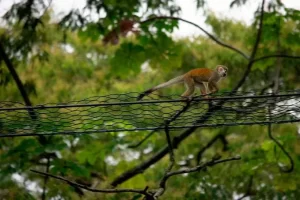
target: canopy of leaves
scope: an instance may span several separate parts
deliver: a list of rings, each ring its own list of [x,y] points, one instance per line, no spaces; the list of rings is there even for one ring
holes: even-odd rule
[[[28,95],[34,105],[46,103],[63,103],[99,95],[133,92],[139,92],[198,67],[213,67],[219,64],[229,66],[229,76],[221,84],[221,91],[229,91],[236,86],[246,68],[247,60],[235,52],[218,44],[205,36],[175,39],[170,35],[178,25],[178,21],[169,19],[145,20],[159,16],[180,16],[180,8],[173,0],[133,0],[127,1],[105,0],[87,0],[85,11],[73,10],[58,21],[51,20],[52,11],[47,2],[40,0],[24,0],[15,4],[3,17],[5,24],[0,27],[0,41],[18,73]],[[155,133],[141,145],[135,148],[128,147],[142,140],[148,131],[66,136],[49,136],[45,144],[32,137],[0,138],[0,199],[41,199],[45,192],[47,199],[142,199],[141,195],[125,194],[103,194],[87,192],[79,188],[51,178],[46,178],[28,171],[34,169],[65,177],[78,183],[95,188],[109,188],[109,184],[117,177],[125,171],[157,154],[167,144],[163,132]],[[167,183],[167,190],[160,199],[236,199],[244,195],[259,199],[295,199],[299,196],[300,154],[299,127],[293,124],[273,125],[274,135],[291,155],[295,163],[295,169],[290,175],[279,171],[278,164],[285,166],[289,164],[288,159],[267,135],[267,128],[263,126],[252,126],[209,129],[198,129],[175,150],[176,169],[197,165],[197,154],[217,135],[223,136],[201,154],[200,162],[204,162],[216,156],[228,157],[234,155],[241,155],[242,161],[221,164],[197,173],[172,177]],[[256,58],[267,55],[282,54],[300,56],[300,11],[284,7],[281,1],[272,0],[265,11],[262,35]],[[270,58],[255,62],[248,77],[240,90],[250,92],[270,89],[277,82],[280,91],[298,89],[300,85],[300,59]],[[206,22],[211,28],[212,34],[222,41],[250,55],[256,39],[259,13],[255,14],[253,24],[249,26],[237,21],[218,17],[208,12]],[[119,188],[156,188],[169,163],[168,157],[166,156],[144,172],[121,184]],[[0,101],[23,101],[8,69],[0,56]],[[158,91],[164,95],[182,93],[184,89],[181,84]],[[205,1],[196,0],[194,6],[204,10]],[[231,5],[243,6],[246,1],[234,0]],[[182,131],[172,131],[171,136],[176,138]],[[133,23],[123,27],[125,19]],[[0,135],[2,132],[2,121],[0,117]],[[275,75],[279,68],[279,76]],[[97,21],[93,18],[97,14]]]

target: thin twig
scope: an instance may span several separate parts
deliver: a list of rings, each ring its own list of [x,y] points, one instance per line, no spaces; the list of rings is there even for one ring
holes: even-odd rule
[[[290,154],[286,151],[283,145],[281,144],[280,143],[272,134],[272,123],[269,123],[268,126],[268,135],[270,139],[276,143],[276,144],[287,157],[288,158],[290,163],[290,167],[287,169],[282,168],[284,167],[279,166],[280,170],[281,171],[285,173],[291,173],[293,171],[294,167],[294,163],[293,159]],[[269,115],[269,120],[271,120],[271,110],[269,105],[268,109]]]
[[[155,199],[156,199],[164,193],[165,189],[165,185],[162,185],[166,182],[164,180],[167,175],[172,169],[175,163],[175,158],[174,154],[171,140],[169,132],[169,128],[168,127],[170,123],[171,122],[167,120],[165,123],[165,132],[168,145],[169,154],[170,158],[170,162],[168,168],[167,168],[163,177],[159,185],[160,187],[153,196],[154,198]]]
[[[223,149],[226,149],[226,147],[228,143],[224,135],[224,133],[221,133],[217,135],[210,140],[203,148],[199,150],[196,156],[196,163],[199,164],[201,160],[201,158],[204,152],[209,148],[219,139],[221,140],[224,146]]]
[[[178,17],[164,16],[156,16],[158,17],[154,17],[144,20],[146,21],[141,21],[140,24],[147,23],[152,21],[166,19],[182,21],[189,24],[194,26],[196,27],[205,33],[207,36],[218,44],[222,46],[232,50],[236,52],[241,55],[248,60],[249,58],[249,56],[245,54],[245,53],[238,49],[225,43],[221,41],[217,38],[204,29],[198,25],[192,22]]]
[[[168,127],[170,122],[168,121],[167,120],[165,127],[165,132],[168,146],[170,159],[170,164],[166,171],[167,174],[172,168],[174,166],[175,160],[173,149],[171,139],[169,132],[169,127]]]
[[[261,9],[260,13],[259,26],[256,39],[252,52],[250,57],[250,61],[253,62],[254,57],[255,58],[257,50],[258,50],[258,45],[259,45],[262,33],[263,23],[264,14],[264,10],[265,0],[262,0]]]
[[[239,160],[242,158],[239,156],[237,156],[235,157],[219,160],[212,160],[208,162],[201,165],[199,165],[195,167],[186,169],[182,169],[177,171],[175,171],[168,173],[168,177],[169,177],[180,174],[196,172],[206,167],[210,167],[214,165],[230,161]]]
[[[249,181],[246,192],[245,193],[242,197],[241,197],[236,200],[241,200],[251,195],[251,190],[253,182],[253,175],[251,175],[249,179]]]
[[[198,172],[202,170],[202,169],[206,169],[208,167],[214,166],[214,165],[222,163],[232,161],[239,160],[242,158],[238,156],[234,157],[225,159],[219,160],[212,159],[212,160],[200,165],[191,168],[187,168],[175,171],[166,173],[159,185],[160,185],[160,187],[154,195],[155,200],[156,199],[164,193],[167,180],[171,177],[176,175],[189,173]]]
[[[249,57],[249,61],[245,71],[242,77],[236,86],[232,91],[232,94],[235,94],[238,90],[244,83],[246,80],[246,79],[251,71],[252,65],[253,67],[254,62],[253,62],[255,58],[257,50],[258,50],[258,46],[261,38],[263,25],[264,9],[265,0],[262,0],[261,9],[261,11],[259,23],[259,27],[257,33],[257,35],[250,58]]]
[[[49,4],[45,7],[44,11],[40,17],[40,18],[45,15],[48,10],[50,7],[52,3],[52,0],[49,0],[48,3]]]
[[[283,54],[273,54],[275,55],[270,55],[264,56],[257,58],[252,61],[253,63],[263,60],[271,58],[279,58],[277,57],[285,58],[296,59],[300,59],[300,56],[287,55]]]
[[[273,94],[277,94],[279,90],[280,73],[282,64],[282,60],[281,57],[277,57],[276,62],[277,60],[276,65],[277,65],[275,70],[274,77],[273,75],[274,79],[273,81],[274,83],[273,90]],[[280,34],[280,28],[278,28],[277,45],[277,51],[279,55],[281,53],[281,49]],[[280,27],[280,21],[279,19],[278,24],[279,22],[278,27]]]
[[[142,194],[146,196],[152,196],[144,189],[99,189],[91,188],[85,185],[79,184],[73,181],[71,181],[67,179],[60,176],[57,176],[52,174],[39,171],[31,169],[30,171],[41,175],[50,177],[55,179],[60,180],[67,183],[72,186],[78,187],[92,192],[105,193],[135,193]]]
[[[46,188],[49,177],[50,176],[45,176],[44,178],[44,182],[42,195],[41,199],[44,200],[46,200]],[[51,158],[47,157],[46,166],[46,173],[49,173],[50,163],[50,159]]]
[[[143,144],[146,140],[152,136],[158,129],[159,131],[159,128],[152,130],[151,132],[146,135],[143,139],[136,143],[131,144],[126,147],[130,148],[136,148]]]
[[[279,166],[280,170],[285,173],[289,173],[293,171],[294,167],[294,162],[291,156],[273,135],[272,132],[272,125],[270,122],[268,125],[268,134],[269,138],[275,142],[275,143],[282,151],[288,158],[290,162],[290,168],[286,169],[283,169],[285,168]],[[281,66],[282,64],[280,59],[278,57],[277,62],[277,66],[275,70],[273,92],[274,96],[275,95],[278,93],[279,89],[279,82]],[[268,105],[268,116],[270,121],[272,120],[271,109],[272,103],[275,107],[278,97],[274,97],[274,99],[270,99],[270,101],[274,101]],[[280,53],[280,49],[281,45],[280,40],[280,30],[278,30],[278,38],[277,43],[278,53]]]

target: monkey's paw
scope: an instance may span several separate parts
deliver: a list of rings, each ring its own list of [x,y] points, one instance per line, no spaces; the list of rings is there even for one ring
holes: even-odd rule
[[[194,98],[191,96],[187,96],[189,97],[185,96],[181,96],[181,100],[188,101],[190,101]]]

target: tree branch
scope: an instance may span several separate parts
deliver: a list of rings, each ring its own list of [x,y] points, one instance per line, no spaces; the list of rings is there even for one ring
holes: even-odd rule
[[[52,174],[39,171],[31,169],[30,171],[41,175],[50,177],[65,182],[74,187],[78,187],[92,192],[105,193],[135,193],[142,194],[149,197],[150,196],[152,196],[144,189],[99,189],[91,188],[85,185],[79,184],[73,181],[71,181],[60,176],[57,176]]]
[[[29,107],[33,106],[32,105],[27,94],[23,85],[14,67],[5,51],[5,50],[1,42],[0,43],[0,56],[4,61],[18,88],[22,96],[26,106]],[[36,114],[32,108],[28,108],[28,111],[30,116],[32,120],[36,120],[37,119],[37,115]]]
[[[122,174],[115,178],[111,183],[111,185],[115,187],[116,186],[137,175],[138,174],[142,173],[142,172],[153,164],[157,162],[162,158],[168,153],[168,145],[166,145],[160,149],[157,153],[147,160],[132,168],[126,171]],[[193,127],[186,130],[178,136],[173,138],[172,143],[173,148],[177,148],[180,143],[194,132],[197,128],[198,127]],[[212,110],[208,110],[201,118],[194,123],[203,123],[208,119],[209,119],[213,112]]]
[[[131,144],[126,147],[130,148],[136,148],[143,144],[146,140],[152,136],[158,129],[155,129],[153,130],[144,137],[143,139],[136,143]]]
[[[45,176],[44,178],[44,182],[42,194],[41,198],[42,200],[46,200],[46,188],[49,177],[50,176]],[[46,173],[50,172],[49,171],[50,165],[50,159],[51,158],[47,157],[46,168]]]
[[[249,196],[251,196],[251,190],[253,182],[253,175],[251,175],[249,179],[249,183],[248,183],[246,192],[245,193],[242,197],[238,198],[238,200],[241,200]]]
[[[73,187],[77,187],[83,189],[93,192],[106,193],[136,193],[140,194],[145,195],[146,199],[156,199],[164,193],[167,180],[171,177],[177,175],[186,173],[190,173],[200,171],[205,168],[213,166],[217,164],[218,164],[230,161],[238,160],[242,159],[238,156],[221,160],[217,160],[213,159],[210,161],[192,168],[177,170],[179,171],[170,172],[166,172],[166,173],[160,183],[160,188],[154,193],[147,193],[148,187],[142,190],[143,189],[99,189],[91,188],[85,185],[79,184],[73,181],[71,181],[67,179],[60,176],[57,176],[52,174],[31,169],[30,171],[44,176],[53,178],[65,182],[71,186]]]
[[[300,59],[300,56],[287,55],[283,54],[273,54],[275,55],[271,55],[263,56],[255,59],[254,58],[252,62],[254,63],[259,61],[271,58],[279,58],[277,57],[285,58],[296,59]]]
[[[214,166],[214,165],[222,163],[242,159],[238,156],[236,157],[234,157],[221,160],[217,160],[213,159],[210,161],[192,168],[183,169],[176,171],[166,173],[159,185],[160,185],[160,187],[154,195],[154,199],[156,199],[163,194],[166,188],[166,183],[169,178],[176,175],[188,173],[198,172],[208,167]]]
[[[156,131],[163,127],[166,127],[166,123],[170,124],[173,120],[174,121],[183,113],[190,107],[190,103],[192,102],[188,101],[187,101],[185,106],[184,107],[183,106],[181,110],[177,110],[174,115],[165,122],[161,124],[155,129],[152,131],[147,135],[139,142],[135,144],[129,145],[128,148],[135,148],[139,146],[155,133]]]
[[[282,61],[281,57],[277,57],[276,61],[276,65],[277,65],[274,73],[273,80],[274,84],[273,89],[273,94],[277,94],[279,90],[280,74],[282,65]],[[278,28],[277,43],[277,53],[280,54],[281,54],[281,47],[280,34],[281,36],[280,28]],[[280,21],[279,19],[278,24],[279,22],[278,27],[280,27]]]
[[[165,129],[166,137],[168,145],[169,154],[170,158],[170,163],[167,169],[166,170],[164,175],[159,185],[161,187],[153,194],[154,199],[156,199],[164,193],[165,189],[165,185],[161,185],[165,182],[164,179],[167,175],[172,169],[175,163],[175,159],[173,149],[168,127],[170,123],[170,122],[168,119],[165,124]]]
[[[262,0],[261,11],[260,19],[259,24],[259,28],[258,28],[256,40],[250,57],[249,60],[247,67],[242,77],[236,86],[232,91],[232,94],[236,93],[238,90],[243,84],[251,71],[252,65],[253,67],[254,61],[253,63],[256,54],[261,37],[263,24],[264,10],[264,8],[265,0]]]
[[[249,60],[249,56],[245,54],[245,53],[238,49],[225,43],[221,41],[217,38],[204,29],[198,25],[194,23],[184,19],[178,17],[164,16],[156,16],[158,17],[154,17],[144,20],[146,21],[141,21],[140,24],[147,23],[152,21],[164,19],[168,19],[182,21],[189,24],[194,26],[196,27],[205,33],[207,36],[218,44],[224,47],[232,50],[236,52],[241,55],[248,60]]]
[[[227,141],[224,135],[223,134],[222,132],[221,134],[219,134],[212,138],[203,148],[198,151],[196,158],[196,163],[199,164],[201,160],[201,158],[204,152],[209,148],[219,139],[221,140],[224,146],[223,150],[224,149],[228,148],[227,147],[228,142]]]
[[[291,173],[294,169],[294,163],[293,159],[290,154],[286,151],[283,145],[273,136],[272,131],[272,126],[270,122],[268,125],[268,135],[271,140],[277,145],[286,156],[288,159],[290,163],[290,167],[286,169],[283,167],[279,166],[280,170],[281,171],[285,173]],[[270,105],[268,108],[269,116],[269,120],[271,120],[271,114]]]
[[[169,172],[167,176],[170,177],[176,175],[187,173],[197,172],[198,171],[204,168],[212,166],[218,164],[230,161],[239,160],[242,158],[239,156],[234,157],[220,160],[214,160],[214,159],[208,162],[201,165],[199,165],[195,167],[186,169],[182,169],[177,171],[171,172]]]
[[[170,163],[166,171],[167,174],[172,168],[174,166],[175,160],[172,144],[171,139],[169,132],[169,127],[168,127],[171,121],[167,120],[166,123],[165,127],[165,131],[168,147],[170,159]]]
[[[111,183],[112,186],[115,187],[120,184],[133,177],[141,173],[153,164],[157,162],[162,158],[168,153],[168,146],[166,145],[160,149],[157,153],[150,158],[144,162],[140,163],[139,165],[135,166],[128,170],[124,172],[113,180]]]

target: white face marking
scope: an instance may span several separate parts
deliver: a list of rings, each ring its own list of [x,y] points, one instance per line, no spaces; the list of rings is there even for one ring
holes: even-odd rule
[[[223,69],[223,66],[218,66],[218,73],[220,77],[226,77],[227,75],[227,71],[224,67]]]

